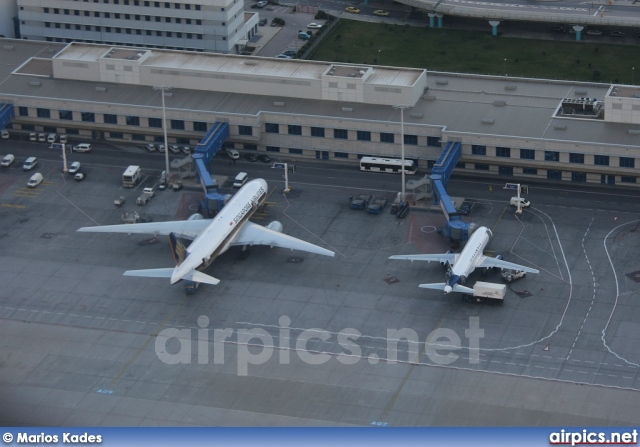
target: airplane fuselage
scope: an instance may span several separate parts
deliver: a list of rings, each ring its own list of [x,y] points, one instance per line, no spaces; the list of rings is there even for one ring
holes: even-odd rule
[[[249,182],[241,188],[216,216],[202,233],[197,236],[189,246],[184,261],[176,267],[171,279],[172,284],[178,281],[187,273],[196,269],[204,269],[219,255],[228,249],[232,239],[242,226],[253,214],[267,197],[268,185],[263,179],[256,179]]]
[[[476,268],[480,258],[483,254],[484,249],[492,237],[491,231],[485,227],[480,227],[474,232],[469,240],[451,268],[451,274],[447,286],[445,286],[445,293],[450,293],[454,285],[464,281]]]

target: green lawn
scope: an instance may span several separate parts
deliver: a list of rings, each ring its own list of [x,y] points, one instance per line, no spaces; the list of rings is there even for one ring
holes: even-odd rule
[[[636,45],[616,45],[581,42],[564,42],[495,37],[488,32],[439,29],[361,22],[343,19],[313,54],[310,59],[316,60],[424,68],[436,71],[447,71],[464,73],[493,74],[539,78],[608,82],[632,84],[640,81],[640,48]],[[636,64],[638,71],[637,77],[633,68]],[[627,36],[625,40],[630,41],[634,36]]]

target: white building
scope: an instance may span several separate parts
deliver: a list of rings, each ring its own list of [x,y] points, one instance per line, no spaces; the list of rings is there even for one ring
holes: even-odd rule
[[[21,38],[54,42],[83,42],[133,46],[147,48],[162,48],[225,53],[238,53],[245,42],[257,29],[258,14],[244,13],[244,0],[174,0],[170,2],[145,0],[73,0],[17,0]]]
[[[403,140],[406,157],[417,160],[422,170],[433,165],[448,142],[460,142],[462,154],[455,173],[497,177],[502,181],[529,179],[640,186],[640,91],[639,87],[591,83],[430,72],[419,69],[148,49],[139,49],[76,43],[66,45],[24,41],[8,41],[0,47],[0,59],[8,63],[0,66],[0,103],[13,103],[15,115],[11,123],[16,135],[38,132],[67,134],[72,139],[102,139],[113,142],[163,142],[161,96],[153,86],[172,87],[165,97],[169,144],[196,145],[216,121],[229,123],[229,145],[240,150],[270,152],[273,156],[329,159],[356,164],[362,155],[398,157]],[[407,106],[402,127],[399,105]]]

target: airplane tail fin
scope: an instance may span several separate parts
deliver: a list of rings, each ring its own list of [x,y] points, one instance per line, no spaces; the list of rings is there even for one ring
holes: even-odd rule
[[[159,268],[157,269],[131,270],[122,273],[126,276],[146,277],[165,278],[171,278],[176,270],[173,268]],[[190,280],[196,282],[216,285],[221,281],[218,279],[198,271],[194,270],[176,280],[176,283],[179,279]]]
[[[454,292],[472,294],[474,293],[474,290],[470,288],[456,284],[452,286],[446,283],[431,283],[427,284],[420,284],[419,287],[423,288],[446,291],[444,293]]]
[[[169,239],[170,245],[172,252],[176,265],[180,265],[184,260],[187,254],[187,249],[172,231],[169,235]]]

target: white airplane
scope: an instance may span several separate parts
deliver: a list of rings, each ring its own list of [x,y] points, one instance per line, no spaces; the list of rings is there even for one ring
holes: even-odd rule
[[[437,254],[399,255],[390,256],[389,259],[400,259],[414,261],[437,261],[450,267],[448,274],[448,281],[443,283],[419,284],[420,288],[443,290],[445,294],[456,292],[473,294],[474,290],[463,285],[471,272],[480,267],[487,268],[513,269],[538,274],[538,270],[495,258],[484,256],[483,251],[492,236],[491,230],[483,226],[478,228],[472,235],[460,254],[451,253]]]
[[[299,250],[334,257],[334,252],[281,233],[283,228],[280,222],[274,221],[265,227],[248,221],[267,196],[268,186],[264,179],[255,179],[243,186],[213,219],[205,219],[197,213],[184,221],[176,221],[85,227],[76,230],[81,232],[157,234],[168,235],[176,263],[176,268],[166,268],[125,271],[125,276],[164,277],[171,278],[171,285],[183,279],[216,285],[220,280],[199,271],[207,268],[216,257],[224,252],[231,246],[244,245],[266,245]],[[178,238],[183,238],[193,240],[187,249]]]

